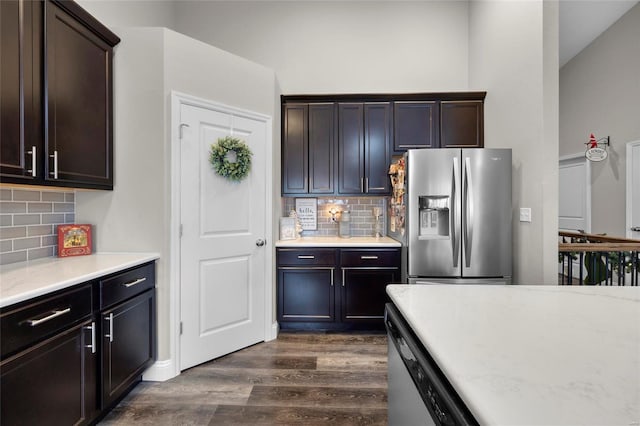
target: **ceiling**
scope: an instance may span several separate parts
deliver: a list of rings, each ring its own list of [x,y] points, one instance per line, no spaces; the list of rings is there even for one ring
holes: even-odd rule
[[[559,5],[559,67],[563,66],[607,29],[638,2],[638,0],[560,0]]]

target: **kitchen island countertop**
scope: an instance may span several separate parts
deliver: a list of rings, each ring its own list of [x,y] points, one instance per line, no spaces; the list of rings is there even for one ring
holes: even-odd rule
[[[0,308],[40,296],[135,266],[158,259],[160,255],[153,253],[99,253],[90,255],[60,258],[52,257],[0,266]]]
[[[335,236],[307,236],[292,240],[278,240],[274,246],[283,248],[310,247],[369,247],[373,248],[394,247],[402,247],[399,242],[389,237],[360,237],[342,238]]]
[[[490,425],[640,425],[640,287],[500,286],[460,285],[389,285],[387,293],[479,423]]]

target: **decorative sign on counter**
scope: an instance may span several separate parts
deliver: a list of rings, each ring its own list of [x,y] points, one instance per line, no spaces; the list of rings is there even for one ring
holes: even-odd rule
[[[301,225],[303,230],[317,230],[317,198],[296,198],[295,202],[296,206],[296,212]]]
[[[58,225],[57,229],[58,241],[58,257],[63,257],[85,255],[91,254],[92,250],[92,242],[91,225],[87,224],[70,224],[66,225]]]

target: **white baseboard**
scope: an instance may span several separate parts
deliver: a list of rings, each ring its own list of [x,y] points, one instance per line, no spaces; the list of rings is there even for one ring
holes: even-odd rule
[[[278,335],[279,331],[279,325],[277,322],[277,321],[272,323],[271,331],[270,332],[270,336],[266,336],[266,337],[265,341],[270,341],[276,339]]]
[[[180,374],[175,367],[173,360],[169,359],[170,360],[163,360],[157,361],[150,367],[144,372],[142,379],[145,381],[153,381],[162,382],[170,379]]]

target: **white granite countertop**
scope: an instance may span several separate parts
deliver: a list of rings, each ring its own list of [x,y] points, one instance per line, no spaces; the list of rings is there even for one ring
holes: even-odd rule
[[[461,285],[391,285],[386,288],[391,298],[480,424],[485,425],[640,425],[640,287],[500,286]]]
[[[100,253],[91,255],[60,258],[52,257],[0,266],[0,307],[7,306],[91,280],[92,279],[158,259],[160,255],[153,253]]]
[[[378,248],[389,247],[402,247],[399,242],[389,237],[382,237],[378,238],[372,237],[357,237],[345,238],[326,236],[318,237],[309,236],[291,240],[278,240],[275,245],[277,247],[289,247],[293,248],[298,247],[367,247]]]

